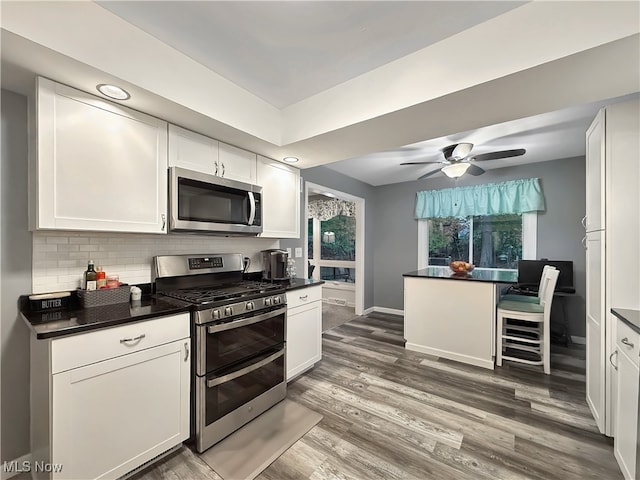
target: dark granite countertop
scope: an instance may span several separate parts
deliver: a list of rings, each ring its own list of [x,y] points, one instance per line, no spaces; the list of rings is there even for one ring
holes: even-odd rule
[[[483,269],[474,269],[471,273],[465,274],[459,274],[453,273],[449,267],[427,267],[427,268],[403,274],[404,277],[428,278],[457,280],[515,284],[517,283],[518,272],[516,270],[510,271],[505,270]]]
[[[611,309],[612,314],[618,318],[623,321],[639,334],[640,332],[640,311],[638,310],[615,308]]]
[[[287,291],[295,290],[323,284],[326,283],[322,280],[317,281],[312,279],[299,278],[290,279],[290,280],[284,284],[286,292]]]
[[[153,295],[144,295],[139,302],[121,303],[89,308],[82,308],[76,305],[63,310],[33,312],[28,309],[28,296],[22,296],[19,302],[21,315],[37,339],[45,339],[71,335],[142,320],[189,311],[189,307],[187,303],[165,297],[160,298]]]

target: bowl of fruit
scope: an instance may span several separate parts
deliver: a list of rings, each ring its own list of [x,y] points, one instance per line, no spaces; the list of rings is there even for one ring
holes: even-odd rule
[[[456,274],[467,274],[474,270],[474,265],[470,263],[463,261],[452,261],[449,265],[451,270]]]

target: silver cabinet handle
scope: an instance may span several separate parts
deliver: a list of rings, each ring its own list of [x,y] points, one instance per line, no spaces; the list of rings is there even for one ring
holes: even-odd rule
[[[584,249],[587,250],[587,238],[585,235],[581,241],[582,244]]]
[[[184,360],[185,362],[188,361],[189,355],[189,347],[188,342],[186,342],[184,343],[185,355]]]
[[[305,296],[300,296],[299,298],[304,301],[307,300],[308,296],[309,295],[303,295]]]
[[[221,162],[220,163],[222,167],[222,170],[221,177],[224,177],[225,175],[225,164]]]
[[[629,341],[627,337],[625,337],[621,340],[621,344],[622,343],[627,346],[631,348],[635,347],[634,346],[634,344]]]
[[[162,223],[162,225],[161,230],[164,231],[166,227],[166,216],[163,212],[161,215]]]
[[[612,358],[615,354],[616,356],[618,352],[616,349],[610,356],[609,358],[610,364],[616,369],[614,370],[618,370],[618,366],[613,363]]]
[[[586,221],[587,217],[586,215],[582,218],[581,222],[582,226],[586,229],[587,225],[586,227]]]
[[[218,176],[218,163],[216,160],[214,163],[215,166],[215,170],[214,175],[217,176]]]
[[[145,334],[141,334],[141,335],[131,338],[120,339],[120,343],[122,344],[125,343],[138,342],[145,338],[146,335]]]
[[[239,377],[247,374],[260,368],[264,366],[285,354],[285,350],[283,349],[270,356],[256,363],[237,371],[224,376],[212,379],[208,379],[206,382],[206,386],[210,388],[235,379]]]

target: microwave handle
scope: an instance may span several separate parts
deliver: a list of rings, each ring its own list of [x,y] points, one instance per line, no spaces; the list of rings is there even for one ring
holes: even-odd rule
[[[255,200],[253,192],[248,192],[248,196],[250,205],[250,212],[248,221],[248,225],[253,225],[253,224],[255,217],[256,209]]]

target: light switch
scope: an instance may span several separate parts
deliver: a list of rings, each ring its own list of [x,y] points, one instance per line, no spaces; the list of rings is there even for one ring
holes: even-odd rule
[[[286,247],[287,255],[288,253],[288,258],[292,258],[292,250],[289,246],[287,249]]]
[[[301,258],[302,256],[302,248],[300,247],[296,247],[295,250],[295,257],[297,258]]]

